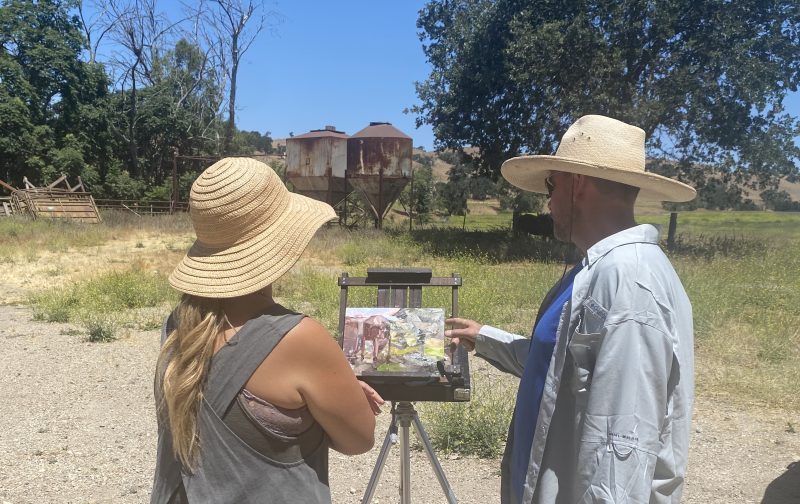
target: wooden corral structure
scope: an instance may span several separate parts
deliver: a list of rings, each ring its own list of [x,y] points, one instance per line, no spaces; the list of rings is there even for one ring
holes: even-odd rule
[[[22,178],[26,189],[16,189],[3,182],[2,186],[11,191],[11,196],[8,202],[3,201],[1,215],[26,215],[34,219],[43,218],[61,218],[96,224],[102,220],[91,194],[85,190],[82,180],[78,176],[78,183],[74,186],[70,186],[66,176],[62,174],[58,179],[45,187],[38,187],[29,182],[27,177]]]
[[[0,217],[9,216],[13,214],[13,209],[11,205],[11,197],[0,197]],[[4,188],[13,194],[17,189],[4,182],[0,179],[0,188]]]

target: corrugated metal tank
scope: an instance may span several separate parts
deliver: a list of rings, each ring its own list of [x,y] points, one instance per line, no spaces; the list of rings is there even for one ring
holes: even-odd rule
[[[286,139],[286,178],[293,186],[296,192],[315,199],[334,205],[344,199],[348,192],[347,183],[345,176],[347,165],[348,136],[344,132],[338,131],[331,125],[324,128]]]
[[[412,139],[388,123],[382,122],[372,122],[369,126],[352,135],[347,141],[347,179],[353,187],[362,191],[372,206],[379,227],[387,211],[409,181],[412,173]]]

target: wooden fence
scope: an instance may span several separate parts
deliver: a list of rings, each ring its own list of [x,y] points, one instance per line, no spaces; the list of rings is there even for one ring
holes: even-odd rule
[[[83,192],[72,192],[68,190],[47,187],[45,188],[33,188],[14,192],[11,197],[11,206],[15,213],[31,216],[35,219],[42,218],[65,218],[78,221],[95,223],[102,221],[91,194]]]
[[[98,208],[102,210],[107,210],[111,209],[127,211],[139,215],[154,215],[188,211],[188,202],[177,202],[156,200],[152,201],[128,199],[96,199],[95,202]]]
[[[13,209],[11,201],[11,197],[0,197],[0,217],[10,216],[13,215]]]

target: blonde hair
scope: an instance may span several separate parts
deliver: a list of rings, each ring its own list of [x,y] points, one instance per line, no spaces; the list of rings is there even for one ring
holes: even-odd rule
[[[206,298],[184,294],[173,314],[175,327],[164,342],[157,361],[155,385],[159,416],[165,412],[172,438],[174,454],[186,470],[190,471],[195,468],[198,460],[200,443],[198,428],[198,415],[203,397],[203,390],[214,351],[216,337],[224,330],[227,319],[222,309],[222,300]]]

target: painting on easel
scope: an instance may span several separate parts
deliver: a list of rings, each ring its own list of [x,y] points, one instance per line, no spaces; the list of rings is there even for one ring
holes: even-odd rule
[[[449,364],[450,356],[445,350],[444,331],[445,310],[437,308],[351,308],[346,308],[342,345],[344,353],[357,375],[376,375],[410,374],[439,375],[436,362],[442,360]]]

